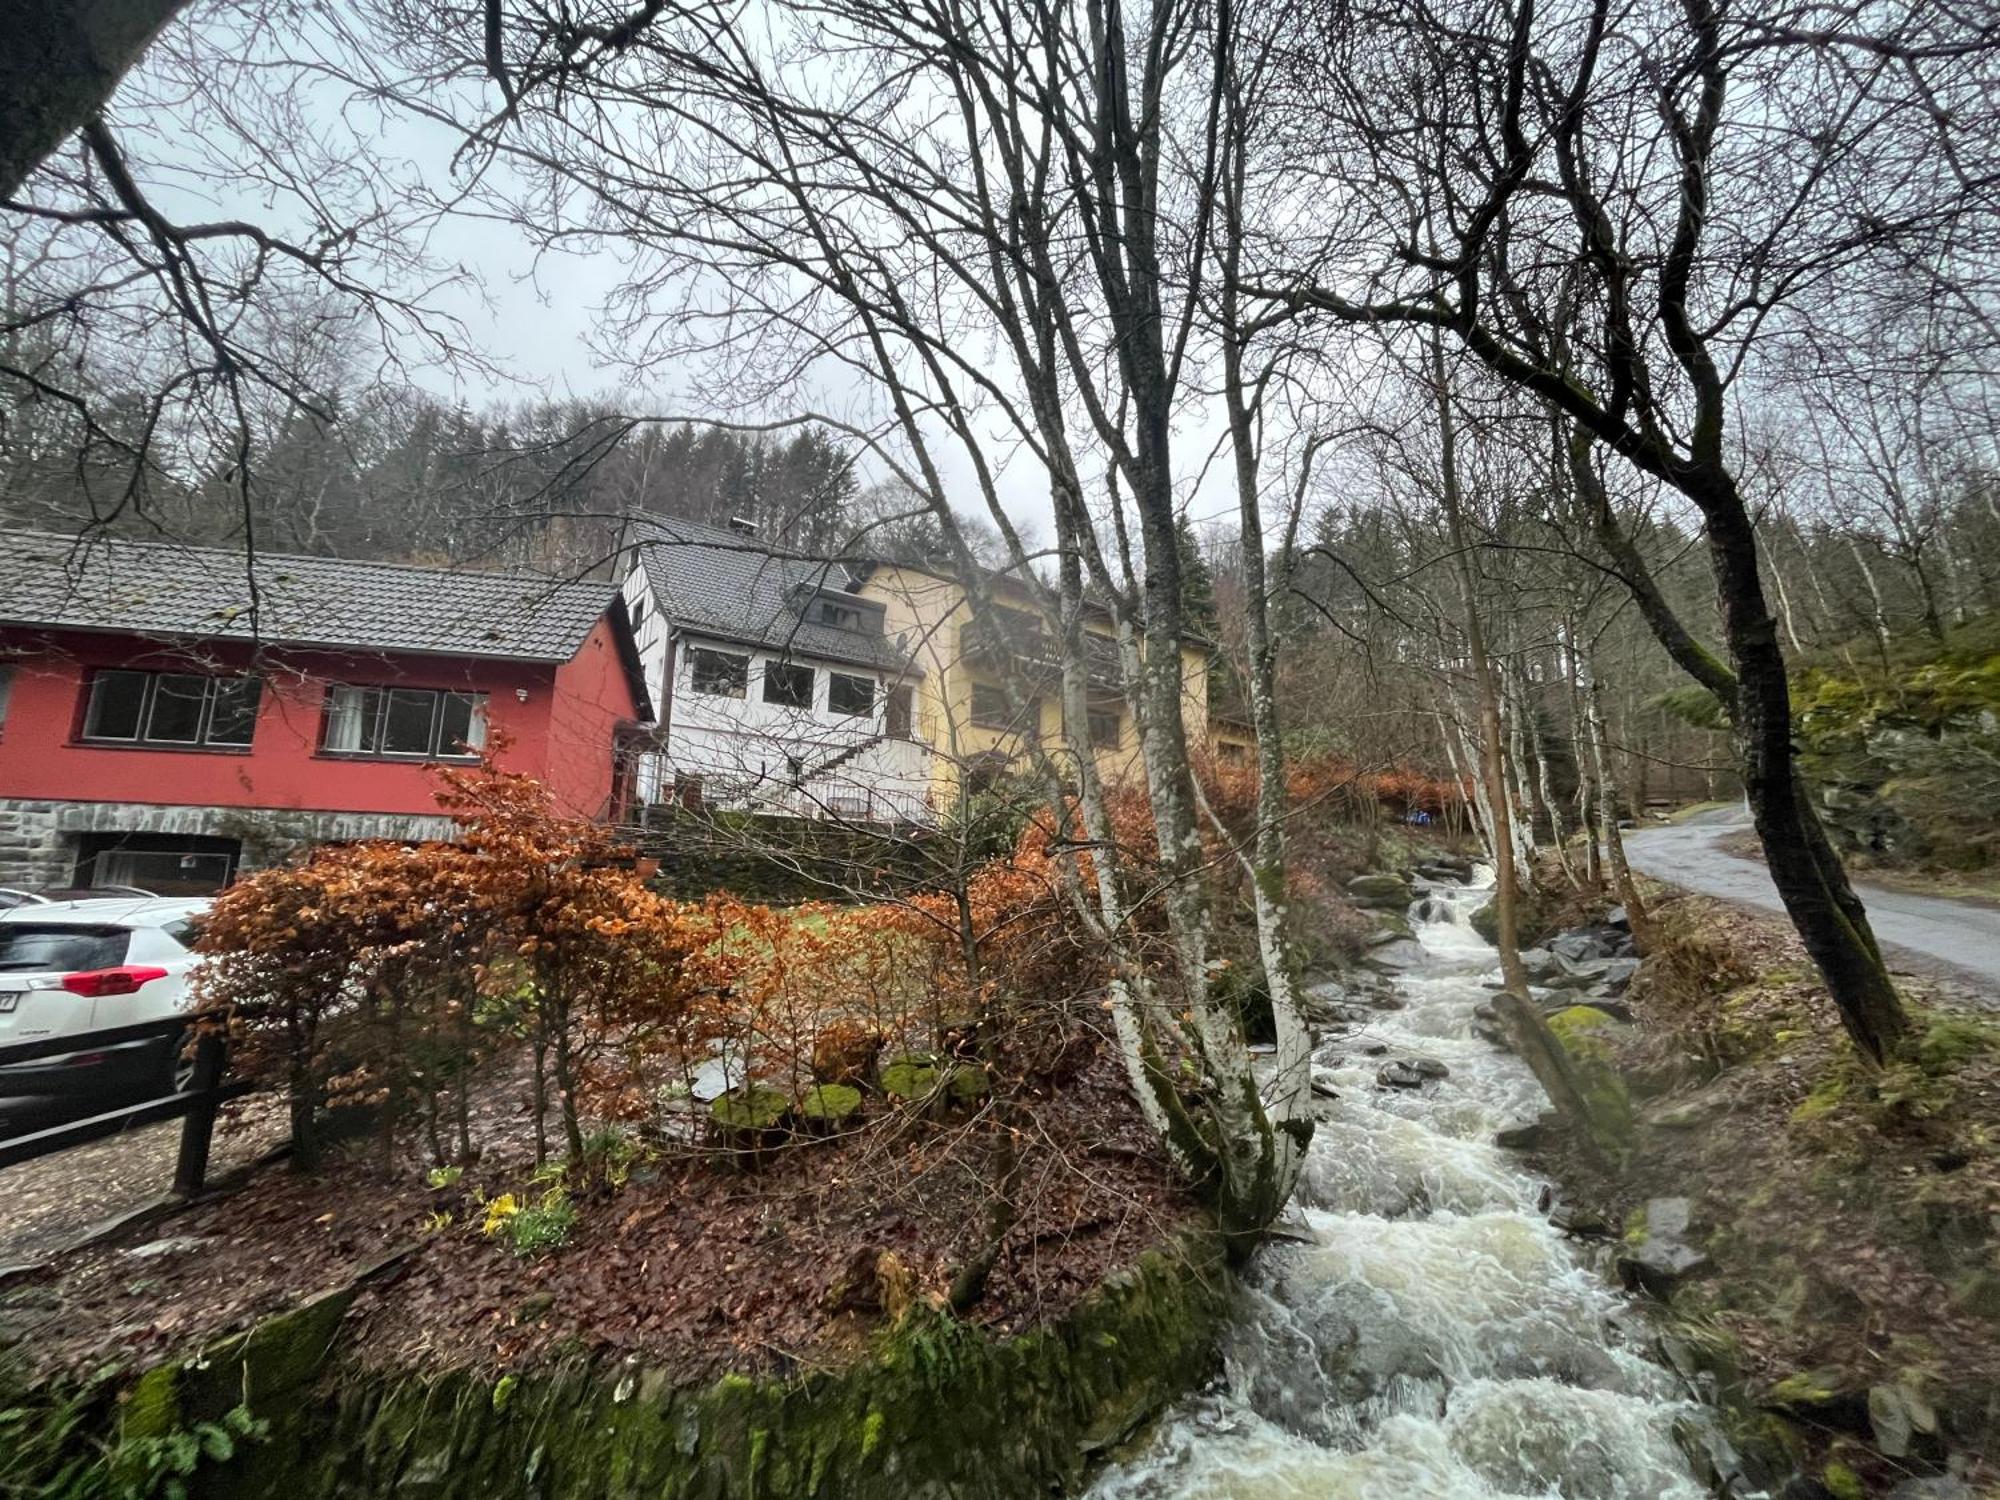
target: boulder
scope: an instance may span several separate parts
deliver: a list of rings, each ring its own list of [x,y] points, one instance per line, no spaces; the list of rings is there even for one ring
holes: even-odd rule
[[[1410,881],[1402,875],[1387,872],[1358,875],[1349,880],[1346,887],[1347,894],[1355,905],[1374,910],[1391,910],[1400,913],[1406,909],[1414,897]]]
[[[1545,981],[1560,972],[1556,958],[1546,947],[1534,947],[1520,950],[1520,960],[1529,979],[1535,981]]]
[[[1611,957],[1616,945],[1615,936],[1608,937],[1604,932],[1594,928],[1580,928],[1559,933],[1548,941],[1547,947],[1560,958],[1575,961],[1583,961]]]
[[[1411,1090],[1420,1089],[1430,1078],[1409,1061],[1395,1060],[1384,1065],[1377,1071],[1376,1080],[1378,1087]]]
[[[1370,950],[1359,962],[1362,967],[1378,973],[1388,974],[1419,966],[1425,962],[1427,957],[1424,949],[1413,940],[1397,939]]]
[[[1539,1119],[1503,1126],[1494,1135],[1494,1144],[1502,1149],[1517,1150],[1531,1150],[1540,1146],[1546,1138],[1547,1130],[1543,1121]]]
[[[1626,933],[1630,932],[1630,918],[1626,907],[1622,905],[1615,905],[1608,910],[1604,918],[1604,925]]]
[[[1642,1290],[1661,1298],[1668,1298],[1680,1283],[1711,1268],[1708,1254],[1692,1241],[1697,1229],[1692,1201],[1684,1197],[1652,1198],[1628,1223],[1617,1265],[1618,1274],[1628,1290]]]
[[[1680,1283],[1709,1269],[1712,1263],[1705,1252],[1682,1242],[1649,1239],[1635,1247],[1630,1247],[1618,1256],[1617,1267],[1621,1280],[1628,1290],[1646,1292],[1663,1299],[1669,1298]]]
[[[1378,912],[1376,929],[1367,940],[1368,947],[1377,947],[1399,940],[1411,940],[1414,936],[1414,930],[1409,920],[1397,911]]]
[[[1549,1223],[1560,1232],[1578,1238],[1607,1239],[1616,1233],[1611,1223],[1602,1213],[1581,1205],[1558,1204],[1549,1215]]]
[[[1926,1440],[1938,1434],[1938,1418],[1934,1406],[1909,1382],[1883,1382],[1870,1387],[1867,1396],[1869,1421],[1877,1449],[1890,1458],[1907,1458]]]

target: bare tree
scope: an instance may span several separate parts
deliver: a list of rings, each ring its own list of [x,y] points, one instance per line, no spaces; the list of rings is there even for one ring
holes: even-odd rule
[[[620,326],[647,358],[704,359],[740,405],[829,382],[862,391],[854,412],[816,411],[926,501],[978,614],[997,617],[954,506],[974,491],[1060,650],[1064,743],[1042,747],[1044,785],[1077,812],[1073,897],[1118,959],[1111,1002],[1139,1100],[1187,1170],[1212,1188],[1229,1227],[1254,1232],[1282,1207],[1309,1131],[1308,1038],[1289,991],[1291,964],[1275,902],[1261,912],[1281,1050],[1273,1082],[1255,1078],[1232,1003],[1211,980],[1201,818],[1188,741],[1175,416],[1193,395],[1208,324],[1202,283],[1220,148],[1213,125],[1218,16],[1201,4],[1165,4],[1135,18],[1113,3],[1028,13],[1006,4],[898,8],[829,1],[776,7],[755,23],[726,6],[506,10],[490,48],[452,17],[383,12],[435,88],[408,95],[413,107],[465,127],[468,151],[531,185],[497,206],[552,245],[584,226],[629,248],[635,272],[619,298]],[[1138,743],[1158,854],[1153,873],[1174,959],[1163,976],[1128,945],[1135,916],[1087,734],[1091,657],[1084,620],[1093,609],[1108,616]],[[1011,461],[1044,474],[1054,519],[1053,577],[1043,580],[1002,499],[1001,470]],[[1267,896],[1282,879],[1282,842],[1268,832],[1254,858]],[[463,118],[468,81],[487,82],[489,114]],[[1175,1058],[1192,1057],[1203,1088],[1184,1091]]]
[[[1864,915],[1796,773],[1786,670],[1759,574],[1757,539],[1729,439],[1730,395],[1762,339],[1802,334],[1851,284],[1948,224],[1962,231],[1984,213],[1999,175],[1984,158],[1968,162],[1959,128],[1989,105],[1995,38],[1952,12],[1856,7],[1771,16],[1708,0],[1589,4],[1551,12],[1505,0],[1472,0],[1440,9],[1345,5],[1300,29],[1299,117],[1317,126],[1336,220],[1312,254],[1274,261],[1257,285],[1274,306],[1349,322],[1443,330],[1498,377],[1563,414],[1580,434],[1687,498],[1704,523],[1730,663],[1699,649],[1688,631],[1662,630],[1660,640],[1694,678],[1729,704],[1748,795],[1776,884],[1859,1049],[1880,1058],[1902,1032],[1906,1019]],[[1968,112],[1941,142],[1943,101]],[[1926,191],[1940,172],[1958,174],[1947,192]]]

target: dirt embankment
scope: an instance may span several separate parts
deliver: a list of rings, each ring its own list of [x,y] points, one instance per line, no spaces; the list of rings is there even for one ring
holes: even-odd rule
[[[1985,999],[1939,981],[1905,982],[1914,1027],[1905,1049],[1885,1067],[1865,1066],[1845,1037],[1819,980],[1786,924],[1700,897],[1655,889],[1642,966],[1614,1023],[1596,1028],[1636,1100],[1636,1131],[1625,1159],[1605,1166],[1559,1144],[1542,1161],[1576,1203],[1579,1222],[1623,1232],[1628,1269],[1666,1301],[1670,1357],[1714,1383],[1744,1448],[1797,1471],[1787,1498],[2000,1494],[2000,1252],[2000,1037]],[[1678,1238],[1657,1276],[1644,1267],[1648,1210],[1673,1203]]]

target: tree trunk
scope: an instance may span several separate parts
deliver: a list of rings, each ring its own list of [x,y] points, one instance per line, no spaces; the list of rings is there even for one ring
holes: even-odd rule
[[[1600,705],[1600,686],[1593,677],[1588,692],[1588,727],[1591,755],[1599,790],[1598,818],[1601,839],[1614,893],[1625,907],[1634,933],[1641,935],[1646,914],[1625,856],[1612,781],[1607,772],[1609,761],[1608,738]]]
[[[0,49],[0,199],[13,197],[32,170],[104,107],[120,80],[186,0],[23,0],[7,9],[7,45]]]
[[[1901,1002],[1881,958],[1863,908],[1809,804],[1807,790],[1798,778],[1793,746],[1787,670],[1762,590],[1754,531],[1732,479],[1711,476],[1706,493],[1695,496],[1708,520],[1709,546],[1736,685],[1733,726],[1747,797],[1771,874],[1787,913],[1827,984],[1847,1032],[1864,1055],[1880,1062],[1907,1028]]]

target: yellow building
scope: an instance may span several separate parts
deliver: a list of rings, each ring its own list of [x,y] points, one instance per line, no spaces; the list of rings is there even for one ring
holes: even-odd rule
[[[962,776],[983,777],[1018,760],[1034,737],[1051,746],[1064,742],[1059,676],[1053,631],[1036,610],[1028,588],[996,574],[987,579],[1000,617],[997,622],[976,621],[966,589],[947,573],[904,564],[879,563],[872,566],[857,592],[885,608],[885,635],[898,642],[920,674],[915,703],[916,733],[933,750],[933,801],[940,809],[949,807]],[[1099,615],[1085,625],[1092,639],[1092,688],[1087,731],[1102,778],[1108,783],[1142,776],[1138,742],[1120,683],[1115,635],[1109,617]],[[1191,746],[1208,744],[1209,647],[1191,638],[1182,647],[1183,715]],[[1224,730],[1230,741],[1241,737],[1240,731]]]

